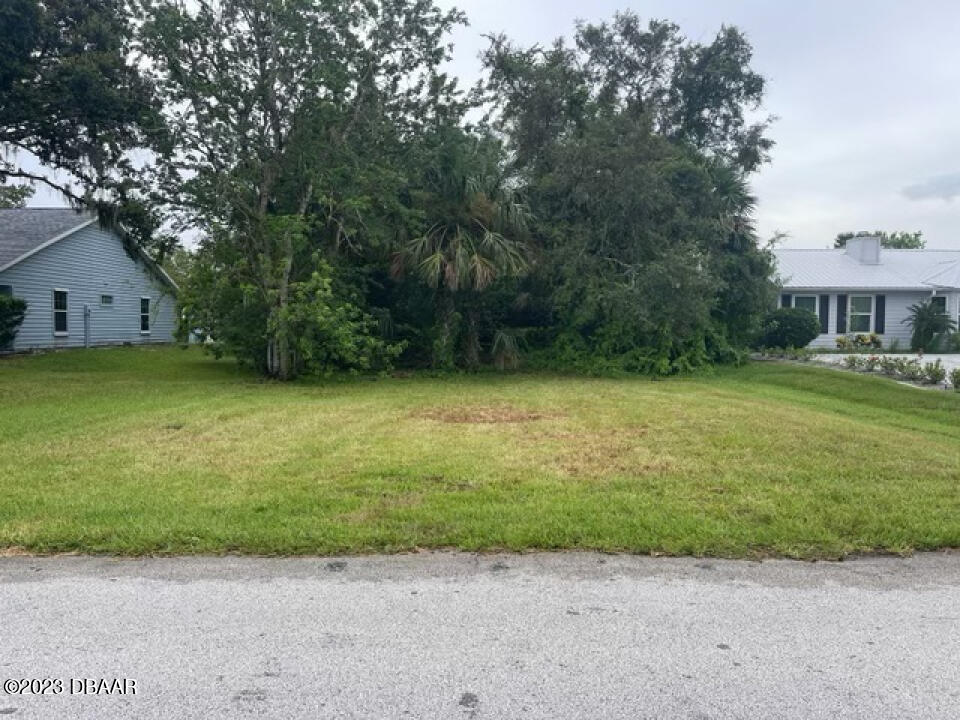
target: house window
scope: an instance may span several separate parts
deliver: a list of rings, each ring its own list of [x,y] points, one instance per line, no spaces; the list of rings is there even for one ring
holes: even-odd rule
[[[8,285],[0,285],[0,295],[11,296],[13,295],[13,290],[12,286]]]
[[[867,333],[871,332],[873,325],[873,296],[851,296],[849,310],[849,320],[848,327],[850,332],[863,333]]]
[[[140,301],[140,330],[141,334],[149,334],[150,330],[150,297],[142,297]]]
[[[932,307],[936,309],[939,314],[947,314],[947,300],[946,296],[936,296],[931,299],[931,303]]]
[[[68,334],[68,291],[64,290],[53,290],[53,311],[54,335],[65,336]]]
[[[818,312],[818,297],[815,295],[798,295],[793,297],[793,308],[806,310],[816,315]]]
[[[114,305],[114,299],[113,295],[104,294],[100,296],[100,305],[106,307]]]

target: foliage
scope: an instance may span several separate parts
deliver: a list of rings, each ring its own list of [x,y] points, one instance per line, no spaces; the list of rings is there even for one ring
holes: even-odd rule
[[[956,322],[947,314],[940,311],[938,307],[928,300],[909,306],[909,316],[902,322],[910,325],[912,331],[911,344],[911,349],[915,351],[931,350],[937,336],[953,331],[957,328]]]
[[[766,81],[750,67],[752,49],[739,30],[725,27],[708,43],[688,42],[671,23],[655,21],[644,27],[630,12],[605,25],[578,25],[574,47],[559,40],[550,49],[518,48],[498,36],[484,55],[485,80],[466,101],[439,69],[449,54],[444,38],[464,17],[421,0],[384,3],[259,0],[200,1],[140,0],[145,17],[137,42],[163,104],[176,151],[164,157],[161,189],[180,226],[200,229],[200,251],[187,265],[188,322],[273,377],[290,378],[299,370],[295,359],[322,354],[297,346],[295,292],[317,272],[330,280],[332,297],[377,320],[377,333],[387,345],[404,344],[401,364],[442,368],[519,365],[521,348],[530,366],[589,372],[680,373],[722,362],[738,363],[774,299],[772,252],[757,242],[748,177],[768,159],[767,120],[756,120]],[[483,102],[490,113],[477,125],[469,124],[467,110]]]
[[[960,368],[955,368],[950,371],[949,379],[951,384],[956,392],[960,392]]]
[[[880,360],[879,366],[881,373],[887,376],[895,376],[898,371],[898,363],[897,358],[883,356]]]
[[[842,335],[835,338],[835,343],[838,350],[845,352],[861,352],[882,350],[883,346],[882,338],[877,333],[862,333],[854,335]]]
[[[437,71],[448,55],[443,36],[463,19],[458,12],[442,12],[430,2],[406,0],[384,3],[301,0],[202,0],[186,5],[174,0],[142,0],[145,21],[140,31],[140,45],[165,106],[176,148],[163,167],[165,200],[180,211],[181,224],[202,228],[202,262],[212,264],[196,273],[202,281],[193,294],[210,287],[223,289],[213,299],[231,295],[246,302],[238,308],[214,300],[200,311],[218,329],[217,340],[230,336],[229,345],[263,349],[263,360],[255,363],[270,375],[287,380],[296,374],[295,354],[303,354],[291,323],[301,316],[294,310],[296,286],[323,270],[319,262],[324,252],[333,265],[352,265],[341,277],[351,278],[361,252],[381,250],[412,222],[410,208],[399,201],[405,184],[399,163],[410,151],[403,140],[417,137],[460,110],[450,83]],[[343,302],[363,289],[355,286],[336,289]],[[324,355],[317,347],[311,357]]]
[[[18,330],[24,319],[27,307],[27,303],[23,299],[10,296],[0,293],[0,349],[7,347],[13,342]]]
[[[528,283],[535,305],[548,307],[548,314],[528,337],[538,364],[601,372],[615,370],[661,374],[683,372],[718,361],[732,361],[755,333],[772,299],[772,255],[758,244],[752,222],[754,203],[746,178],[763,162],[772,143],[765,137],[766,122],[750,124],[747,119],[763,97],[764,79],[750,69],[750,46],[737,30],[725,27],[709,44],[689,43],[671,23],[655,21],[644,27],[632,12],[601,25],[579,25],[573,46],[560,39],[548,48],[518,48],[502,37],[493,38],[484,58],[488,74],[484,89],[492,106],[491,123],[504,135],[533,214],[532,234],[537,244],[537,260]]]
[[[900,358],[897,362],[897,374],[904,380],[911,382],[917,382],[923,378],[924,372],[919,360],[913,359],[909,359]]]
[[[881,359],[878,355],[870,355],[865,358],[863,366],[865,370],[869,372],[873,372],[877,370],[880,365]]]
[[[838,234],[835,240],[834,248],[844,248],[848,240],[858,237],[879,237],[881,241],[881,247],[889,249],[923,249],[926,244],[921,231],[913,232],[889,232],[877,230],[878,231],[869,231],[847,232]]]
[[[15,178],[47,185],[74,204],[88,205],[100,211],[105,221],[121,213],[127,227],[141,214],[126,208],[149,201],[149,172],[135,158],[135,152],[144,149],[166,152],[166,134],[153,88],[134,52],[134,6],[126,0],[4,0],[0,10],[0,185]],[[22,161],[31,155],[53,173],[35,171]],[[152,250],[151,227],[136,228],[148,250]]]
[[[853,337],[853,344],[856,349],[861,350],[877,350],[882,349],[882,339],[877,333],[871,333],[867,334],[858,334]]]
[[[25,207],[27,201],[34,193],[34,188],[29,185],[0,185],[0,209],[21,208]]]
[[[865,364],[864,359],[857,355],[849,355],[844,358],[844,365],[847,369],[856,370],[865,369]]]
[[[764,347],[790,347],[801,348],[805,347],[820,334],[820,323],[818,318],[807,310],[795,308],[781,308],[769,313],[764,320],[759,341],[760,345]]]
[[[526,237],[530,211],[510,187],[500,165],[501,146],[489,137],[471,137],[459,130],[445,129],[425,168],[423,182],[411,193],[414,206],[424,215],[426,228],[404,244],[393,256],[392,275],[396,280],[411,272],[435,292],[437,307],[433,362],[435,367],[452,367],[457,363],[456,349],[462,319],[466,319],[463,335],[464,359],[473,368],[480,364],[481,343],[476,302],[470,302],[501,279],[520,277],[528,268]]]
[[[934,362],[928,362],[923,365],[923,381],[927,384],[936,385],[942,383],[946,378],[947,374],[946,369],[942,366],[942,362],[939,358]]]
[[[282,331],[290,333],[290,341],[298,368],[312,375],[328,375],[339,369],[358,371],[385,370],[390,368],[392,360],[402,352],[403,344],[388,344],[375,335],[377,322],[354,306],[335,297],[330,276],[321,264],[308,280],[292,285],[291,301],[283,308],[283,315],[276,320]],[[268,325],[268,332],[275,330]]]

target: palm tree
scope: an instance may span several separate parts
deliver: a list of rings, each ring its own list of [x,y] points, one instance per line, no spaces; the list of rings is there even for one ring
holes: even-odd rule
[[[903,322],[910,325],[912,330],[911,349],[915,351],[924,350],[930,351],[934,349],[934,343],[938,335],[957,329],[957,324],[951,318],[930,301],[923,301],[909,307],[910,314]]]
[[[528,267],[525,238],[529,217],[529,210],[509,186],[499,167],[499,146],[489,140],[461,136],[458,141],[448,141],[441,144],[438,161],[426,173],[425,189],[420,196],[429,225],[422,234],[407,242],[394,257],[392,271],[396,278],[410,270],[437,292],[439,335],[435,363],[448,364],[440,356],[448,357],[456,339],[456,296],[463,292],[483,292],[501,277],[519,277]],[[468,309],[466,348],[467,364],[476,365],[479,361],[479,344],[476,319]]]

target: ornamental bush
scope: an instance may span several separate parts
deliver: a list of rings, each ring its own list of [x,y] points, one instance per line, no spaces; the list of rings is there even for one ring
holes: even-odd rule
[[[855,370],[859,370],[864,368],[864,361],[860,356],[856,355],[849,355],[844,358],[844,364],[847,369]]]
[[[934,363],[927,362],[923,367],[923,382],[927,384],[934,385],[939,384],[945,380],[947,375],[946,370],[943,366],[941,360],[937,359]]]
[[[24,300],[6,295],[0,295],[0,350],[11,345],[25,316],[27,304]]]
[[[960,392],[960,368],[954,368],[950,373],[950,381],[953,387],[956,392]]]
[[[815,315],[807,310],[792,308],[781,308],[768,314],[764,321],[759,342],[759,347],[776,348],[804,348],[820,334],[820,321]]]
[[[896,358],[884,357],[880,359],[879,364],[880,372],[885,375],[892,377],[896,375],[898,371],[898,363]]]

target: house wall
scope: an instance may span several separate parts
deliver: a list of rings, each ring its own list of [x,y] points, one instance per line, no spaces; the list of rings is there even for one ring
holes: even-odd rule
[[[11,285],[14,295],[28,301],[27,313],[12,346],[14,351],[52,348],[83,347],[85,343],[84,305],[89,306],[89,345],[172,343],[175,326],[175,298],[171,289],[141,260],[132,258],[116,235],[94,224],[83,228],[0,273],[0,285]],[[68,290],[68,335],[55,337],[53,315],[53,289]],[[142,334],[140,328],[140,297],[150,297],[150,333]],[[101,306],[101,295],[113,295],[113,306]]]
[[[821,335],[811,343],[809,347],[836,349],[837,327],[837,295],[847,295],[849,308],[849,296],[854,295],[868,295],[874,297],[874,328],[876,321],[876,295],[886,296],[885,332],[881,335],[885,348],[896,340],[904,350],[909,350],[912,331],[910,325],[904,321],[908,318],[910,305],[929,299],[932,295],[928,292],[868,291],[860,290],[810,289],[797,289],[785,288],[781,291],[792,296],[801,295],[830,295],[829,332]],[[960,293],[938,293],[946,296],[948,312],[954,319],[960,315]]]

